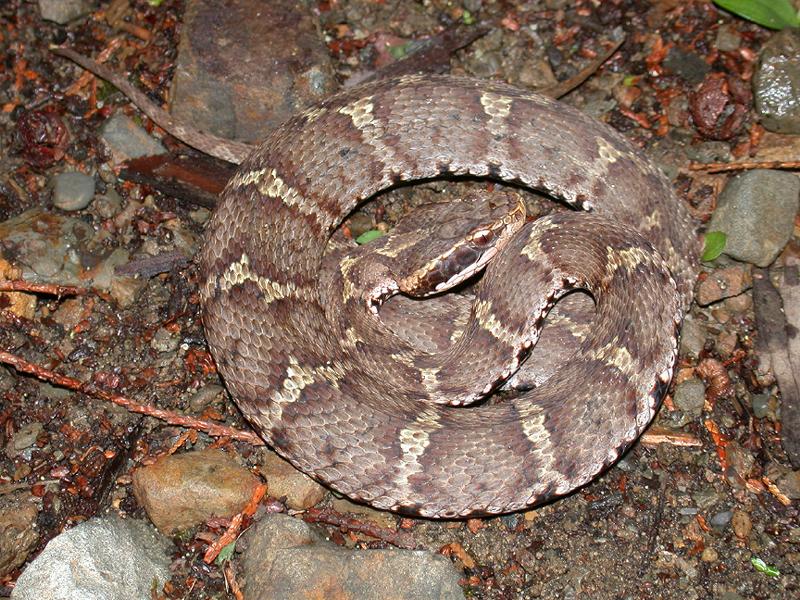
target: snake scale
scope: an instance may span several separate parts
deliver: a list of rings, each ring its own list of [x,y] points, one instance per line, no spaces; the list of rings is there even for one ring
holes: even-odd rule
[[[677,352],[678,327],[691,299],[698,243],[690,218],[661,173],[637,149],[610,128],[563,104],[498,83],[451,76],[409,76],[345,91],[303,111],[274,132],[245,160],[228,184],[211,219],[200,259],[204,327],[210,347],[233,399],[267,442],[298,468],[353,499],[384,509],[438,519],[516,511],[563,494],[584,484],[616,460],[650,422],[669,383]],[[395,184],[444,176],[486,177],[546,192],[575,209],[525,225],[487,271],[473,311],[472,337],[459,345],[456,370],[398,350],[404,343],[369,319],[333,318],[317,286],[325,246],[332,232],[358,203]],[[588,288],[597,304],[597,330],[575,357],[541,386],[512,399],[457,407],[437,404],[429,390],[446,383],[443,373],[472,372],[502,351],[514,366],[528,354],[545,314],[559,296],[572,288]],[[492,285],[513,292],[511,301],[492,294]],[[343,296],[328,301],[346,303],[356,294],[345,286]]]

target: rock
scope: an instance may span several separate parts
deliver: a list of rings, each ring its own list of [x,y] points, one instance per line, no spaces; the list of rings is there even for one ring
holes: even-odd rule
[[[164,146],[157,140],[152,137],[127,116],[118,114],[106,121],[102,128],[101,135],[102,139],[111,153],[114,163],[119,163],[129,159],[166,153]]]
[[[149,517],[160,531],[168,535],[204,522],[214,516],[229,517],[241,511],[250,499],[259,481],[253,474],[230,458],[222,451],[208,449],[164,457],[154,464],[137,469],[133,474],[133,490],[138,503],[143,506]]]
[[[795,174],[774,170],[751,170],[732,178],[719,196],[718,205],[708,226],[708,231],[721,231],[728,235],[724,253],[733,258],[763,267],[772,263],[793,234],[794,220],[800,201],[800,180]]]
[[[63,25],[89,13],[92,11],[92,3],[87,0],[38,0],[39,9],[41,15],[44,20],[51,21]]]
[[[291,464],[283,459],[275,453],[270,451],[265,451],[259,469],[262,476],[266,479],[268,486],[268,492],[271,497],[278,499],[285,499],[286,505],[290,508],[298,510],[304,510],[317,504],[325,497],[326,489],[308,476],[294,468]]]
[[[744,447],[734,440],[731,440],[726,447],[728,462],[739,477],[745,480],[749,478],[753,469],[755,462],[755,458],[750,450]]]
[[[53,203],[56,207],[65,211],[77,211],[86,208],[93,199],[95,191],[95,183],[94,178],[79,172],[66,172],[55,175],[53,189]]]
[[[708,273],[706,278],[698,283],[696,290],[695,298],[698,304],[705,306],[729,297],[737,296],[752,286],[752,275],[751,268],[746,265],[735,265],[728,267],[714,270]]]
[[[774,396],[768,392],[764,392],[759,394],[752,394],[751,399],[751,404],[754,416],[757,418],[768,418],[772,420],[776,420],[774,401]]]
[[[796,500],[800,499],[800,469],[788,472],[777,480],[776,484],[783,494],[792,500]]]
[[[170,544],[143,521],[113,517],[92,518],[52,539],[38,557],[31,562],[19,577],[11,594],[13,600],[96,600],[145,599],[162,590],[164,583],[170,579],[168,549]]]
[[[34,318],[37,303],[35,295],[18,292],[7,292],[5,293],[0,293],[0,305],[14,314],[29,319]],[[7,280],[16,280],[22,278],[22,270],[14,266],[10,263],[0,256],[0,281]]]
[[[748,513],[739,509],[734,509],[731,522],[735,535],[741,539],[745,539],[749,536],[752,529],[752,523]]]
[[[38,436],[43,430],[43,425],[38,422],[33,422],[22,426],[19,430],[14,433],[6,447],[6,454],[10,457],[16,456],[26,449],[34,445]]]
[[[681,331],[681,339],[680,354],[698,357],[705,344],[706,336],[706,329],[704,325],[689,315],[687,315],[684,321]]]
[[[117,276],[114,271],[115,267],[128,262],[128,251],[122,248],[109,250],[103,236],[95,232],[92,226],[77,218],[47,212],[40,208],[33,208],[0,224],[0,239],[14,249],[14,266],[21,270],[22,277],[30,282],[94,287],[111,292],[119,302],[131,302],[134,296],[118,297],[113,288],[126,280],[136,291],[146,283],[130,277]]]
[[[779,133],[800,134],[800,33],[797,29],[787,28],[775,34],[762,47],[757,67],[753,77],[753,84],[756,108],[761,118],[761,122],[765,128]]]
[[[675,387],[673,399],[674,405],[685,413],[694,417],[699,417],[702,413],[705,401],[705,386],[702,381],[696,378],[691,378],[680,383]]]
[[[276,598],[327,598],[367,600],[407,598],[418,600],[463,600],[464,596],[458,584],[459,574],[450,561],[442,556],[420,551],[388,549],[374,550],[347,550],[326,541],[322,535],[305,523],[285,515],[273,514],[265,517],[245,534],[247,548],[242,561],[247,600],[264,600]]]
[[[167,353],[174,352],[180,344],[180,336],[172,333],[167,329],[161,326],[155,333],[150,343],[151,347],[156,351],[162,353]]]
[[[714,514],[709,522],[712,527],[717,530],[723,530],[730,522],[732,518],[733,514],[731,511],[725,511]]]
[[[9,494],[0,495],[0,578],[21,566],[39,541],[39,534],[36,527],[36,520],[38,515],[37,500],[30,492],[20,490]]]
[[[239,0],[233,4],[190,0],[184,10],[174,78],[171,91],[173,115],[199,129],[227,138],[259,143],[265,135],[299,110],[335,91],[337,85],[327,48],[318,30],[318,23],[308,3],[291,0]]]
[[[213,402],[221,395],[225,392],[222,386],[215,384],[208,384],[197,390],[189,400],[189,405],[193,414],[200,414]]]
[[[113,189],[109,189],[105,194],[96,198],[92,204],[93,210],[97,215],[99,217],[103,219],[109,219],[118,214],[122,206],[122,199],[118,193]]]
[[[719,557],[718,552],[714,548],[710,547],[706,547],[703,551],[701,555],[701,561],[711,563],[717,561]]]

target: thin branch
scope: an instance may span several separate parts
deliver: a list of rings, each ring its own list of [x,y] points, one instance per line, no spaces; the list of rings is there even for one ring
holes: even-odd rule
[[[263,446],[264,442],[256,434],[207,421],[181,415],[146,404],[138,403],[123,396],[113,394],[98,388],[90,382],[85,383],[71,377],[60,374],[30,362],[16,355],[0,350],[0,363],[11,365],[18,371],[32,375],[41,380],[113,403],[123,407],[130,412],[142,414],[160,419],[172,425],[196,429],[204,432],[213,437],[227,437],[248,443],[254,446]]]
[[[302,516],[305,521],[311,523],[323,523],[335,526],[345,531],[351,531],[372,537],[401,548],[412,549],[416,547],[410,535],[405,532],[397,531],[348,517],[331,509],[323,509],[309,508]]]
[[[773,161],[746,161],[731,163],[703,163],[693,162],[689,164],[689,170],[694,171],[704,171],[710,173],[715,173],[756,169],[771,169],[794,170],[800,169],[800,161],[785,161],[775,160]]]
[[[624,36],[619,40],[615,41],[612,46],[574,76],[570,78],[547,87],[536,90],[537,93],[556,99],[561,97],[567,94],[579,86],[595,73],[621,46],[625,40]]]

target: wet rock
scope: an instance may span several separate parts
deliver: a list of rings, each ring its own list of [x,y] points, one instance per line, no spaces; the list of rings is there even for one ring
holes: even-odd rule
[[[706,334],[706,329],[704,325],[689,315],[688,314],[684,321],[681,331],[681,339],[680,354],[698,357],[705,344]]]
[[[41,15],[44,20],[51,21],[63,25],[91,12],[93,7],[89,0],[38,0],[38,3]]]
[[[10,457],[14,457],[26,449],[34,445],[38,436],[43,430],[43,425],[38,422],[33,422],[22,426],[19,430],[14,433],[6,447],[6,454]]]
[[[676,407],[688,415],[695,417],[699,417],[702,413],[705,401],[705,386],[702,381],[696,378],[691,378],[682,382],[675,387],[673,401]]]
[[[20,269],[23,278],[31,282],[94,287],[111,292],[113,296],[125,306],[131,302],[135,293],[145,283],[130,277],[117,276],[114,271],[115,267],[128,262],[128,252],[121,248],[110,250],[106,245],[102,236],[96,233],[90,225],[77,218],[50,213],[40,208],[34,208],[0,224],[0,250],[13,253],[15,267]],[[125,283],[134,290],[128,297],[118,294],[114,287]]]
[[[267,481],[269,496],[278,499],[284,499],[287,506],[292,509],[303,510],[318,504],[324,497],[326,493],[325,488],[309,477],[296,469],[289,463],[273,452],[265,450],[259,469],[261,474]]]
[[[728,462],[736,473],[743,479],[749,478],[755,462],[755,458],[750,450],[743,447],[736,441],[730,441],[727,447],[727,454]]]
[[[0,293],[0,305],[16,315],[24,317],[28,319],[33,319],[37,303],[35,295],[18,292],[7,292],[5,293]],[[5,280],[16,280],[22,277],[22,270],[14,266],[9,262],[0,256],[0,281]],[[2,249],[2,245],[0,245],[0,252]]]
[[[151,520],[161,532],[168,535],[201,523],[214,516],[229,517],[241,511],[250,499],[259,481],[252,473],[218,450],[200,450],[165,457],[152,465],[137,469],[133,474],[133,491],[137,500],[144,508]]]
[[[52,539],[38,557],[31,562],[19,577],[10,598],[17,600],[75,600],[113,600],[125,598],[151,598],[151,591],[161,592],[165,582],[170,579],[168,551],[170,544],[143,521],[113,517],[92,518]]]
[[[783,494],[792,500],[796,500],[800,499],[800,470],[793,471],[790,471],[780,477],[776,482],[776,484]]]
[[[708,226],[708,231],[723,231],[727,236],[724,253],[733,258],[763,267],[772,263],[792,235],[794,219],[800,202],[800,180],[795,174],[773,170],[751,170],[732,178],[719,196],[718,205]]]
[[[226,138],[258,143],[269,132],[291,115],[334,91],[336,83],[327,48],[317,29],[316,19],[306,3],[289,0],[241,0],[229,4],[193,0],[188,2],[184,12],[172,91],[172,115],[198,128]]]
[[[761,122],[765,128],[781,133],[800,134],[800,31],[788,28],[777,33],[762,47],[758,64],[753,80],[756,108],[761,118]]]
[[[178,335],[174,334],[164,327],[160,327],[155,333],[150,343],[151,347],[156,351],[162,353],[167,353],[174,352],[180,344],[180,338]]]
[[[94,178],[83,173],[77,172],[64,172],[55,176],[53,187],[53,203],[56,207],[65,211],[76,211],[81,210],[87,207],[93,199],[95,190],[95,183]]]
[[[119,163],[129,159],[161,154],[167,152],[161,142],[155,139],[128,117],[118,113],[105,122],[102,128],[101,137],[111,154],[114,163]]]
[[[752,522],[748,513],[739,509],[733,511],[731,523],[735,535],[741,539],[746,539],[752,530]]]
[[[767,392],[757,394],[752,394],[751,399],[751,405],[755,418],[770,418],[771,420],[775,420],[774,403],[774,396]]]
[[[703,163],[720,162],[727,162],[731,161],[733,157],[728,143],[720,141],[706,141],[691,145],[687,145],[685,149],[686,155],[690,160]]]
[[[422,551],[386,549],[376,550],[347,550],[326,541],[322,535],[305,523],[287,516],[275,514],[266,517],[244,535],[248,546],[242,561],[246,593],[249,600],[263,600],[277,598],[329,598],[363,600],[403,598],[447,600],[452,599],[462,600],[464,596],[458,584],[459,575],[449,560],[441,556]]]
[[[709,522],[712,527],[717,530],[724,530],[730,522],[733,515],[732,511],[724,511],[714,514]]]
[[[105,194],[96,198],[92,204],[93,212],[99,217],[103,219],[109,219],[118,214],[122,206],[122,200],[119,194],[114,189],[109,189]]]
[[[84,317],[84,303],[81,297],[64,299],[52,315],[54,321],[59,324],[67,331],[71,331]]]
[[[36,521],[38,513],[37,503],[39,502],[32,494],[26,491],[21,490],[8,494],[0,495],[0,578],[22,565],[39,540],[39,534],[36,527]]]
[[[702,307],[729,297],[737,296],[752,286],[752,273],[749,265],[736,265],[713,270],[699,283],[696,289],[695,299]]]
[[[224,392],[224,388],[222,386],[215,384],[208,384],[199,389],[190,399],[189,403],[192,413],[197,414],[201,413]]]

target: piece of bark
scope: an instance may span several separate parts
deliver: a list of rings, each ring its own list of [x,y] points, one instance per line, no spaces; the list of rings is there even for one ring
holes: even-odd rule
[[[800,259],[787,257],[785,267],[772,267],[771,272],[764,269],[756,269],[754,276],[754,307],[758,332],[757,346],[762,357],[768,357],[773,372],[777,380],[782,397],[781,418],[782,425],[781,432],[783,447],[795,467],[800,467],[800,276]]]
[[[199,154],[189,155],[160,155],[143,157],[126,161],[119,175],[121,179],[150,186],[169,196],[175,197],[187,202],[211,209],[215,206],[219,194],[235,171],[234,165]]]

